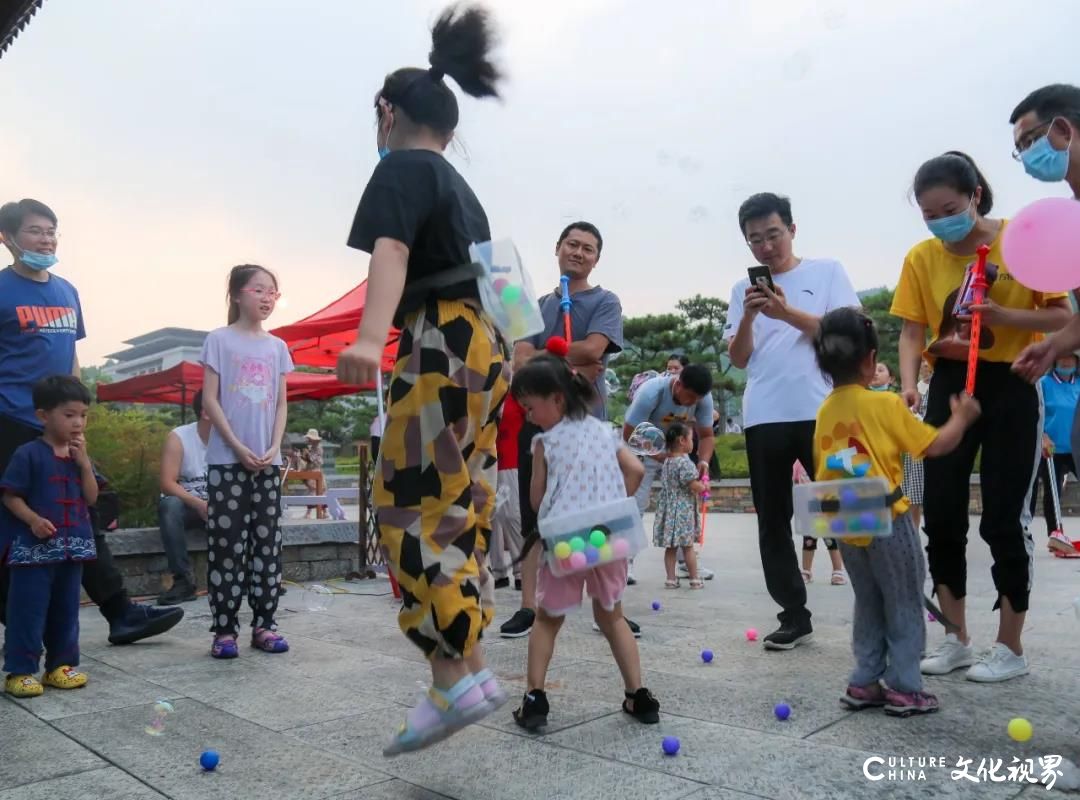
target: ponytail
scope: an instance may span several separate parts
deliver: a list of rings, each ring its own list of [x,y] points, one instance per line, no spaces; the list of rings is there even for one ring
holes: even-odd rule
[[[947,187],[964,195],[973,196],[978,188],[982,188],[977,213],[982,216],[988,215],[993,207],[993,193],[987,180],[971,157],[960,151],[949,151],[926,162],[918,170],[913,181],[912,191],[916,199],[927,190],[939,187]]]
[[[497,85],[503,76],[489,58],[495,39],[488,12],[483,8],[476,6],[469,7],[451,6],[440,14],[432,30],[432,48],[429,54],[430,69],[408,67],[399,69],[388,75],[376,98],[377,114],[381,116],[384,102],[400,109],[412,122],[448,136],[456,129],[460,118],[456,97],[443,78],[451,77],[465,93],[475,98],[499,97]]]
[[[227,299],[228,305],[227,324],[231,325],[239,320],[240,316],[239,304],[236,299],[254,275],[258,272],[265,273],[273,282],[276,291],[279,287],[276,276],[264,267],[252,264],[235,265],[230,271],[227,282]]]

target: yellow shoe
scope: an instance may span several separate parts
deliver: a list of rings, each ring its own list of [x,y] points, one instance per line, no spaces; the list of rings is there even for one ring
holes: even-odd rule
[[[43,678],[43,683],[48,686],[60,689],[75,689],[83,687],[87,682],[88,678],[85,674],[72,667],[66,666],[61,666],[52,671],[45,674]]]
[[[19,698],[27,698],[39,696],[43,693],[43,685],[32,675],[26,674],[18,675],[12,674],[7,677],[5,683],[5,692]]]

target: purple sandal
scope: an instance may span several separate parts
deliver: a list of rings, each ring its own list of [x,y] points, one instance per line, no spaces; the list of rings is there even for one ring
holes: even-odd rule
[[[216,659],[230,659],[238,657],[238,647],[235,637],[216,636],[213,641],[211,651],[211,656]]]
[[[282,653],[289,651],[289,646],[285,638],[276,632],[268,629],[256,629],[253,633],[251,644],[252,647],[268,653]]]

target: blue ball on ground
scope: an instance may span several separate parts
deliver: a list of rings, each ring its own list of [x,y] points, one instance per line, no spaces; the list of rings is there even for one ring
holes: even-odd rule
[[[651,603],[652,610],[656,611],[660,610],[661,606],[660,602],[655,600]]]
[[[201,754],[199,762],[201,767],[207,771],[214,771],[220,762],[219,754],[213,750],[207,750]]]
[[[680,742],[678,738],[674,736],[665,736],[662,741],[663,752],[669,756],[673,756],[677,754],[680,748]]]
[[[773,710],[778,720],[785,721],[791,716],[791,707],[786,703],[778,703]]]
[[[713,653],[710,649],[706,649],[702,651],[701,656],[702,660],[706,663],[710,663],[713,659]]]

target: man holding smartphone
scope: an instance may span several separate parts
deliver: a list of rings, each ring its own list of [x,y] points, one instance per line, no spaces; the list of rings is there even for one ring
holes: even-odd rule
[[[806,607],[806,591],[792,538],[792,470],[796,459],[814,474],[814,430],[817,411],[831,388],[817,365],[812,344],[821,316],[835,308],[861,305],[843,266],[834,259],[800,259],[793,254],[794,225],[789,198],[770,193],[753,194],[739,209],[739,225],[759,266],[748,269],[748,277],[734,284],[725,329],[731,363],[747,372],[747,383],[743,401],[743,423],[753,500],[757,511],[760,553],[768,592],[782,609],[778,616],[781,626],[763,639],[766,649],[789,650],[812,638],[811,614]]]

